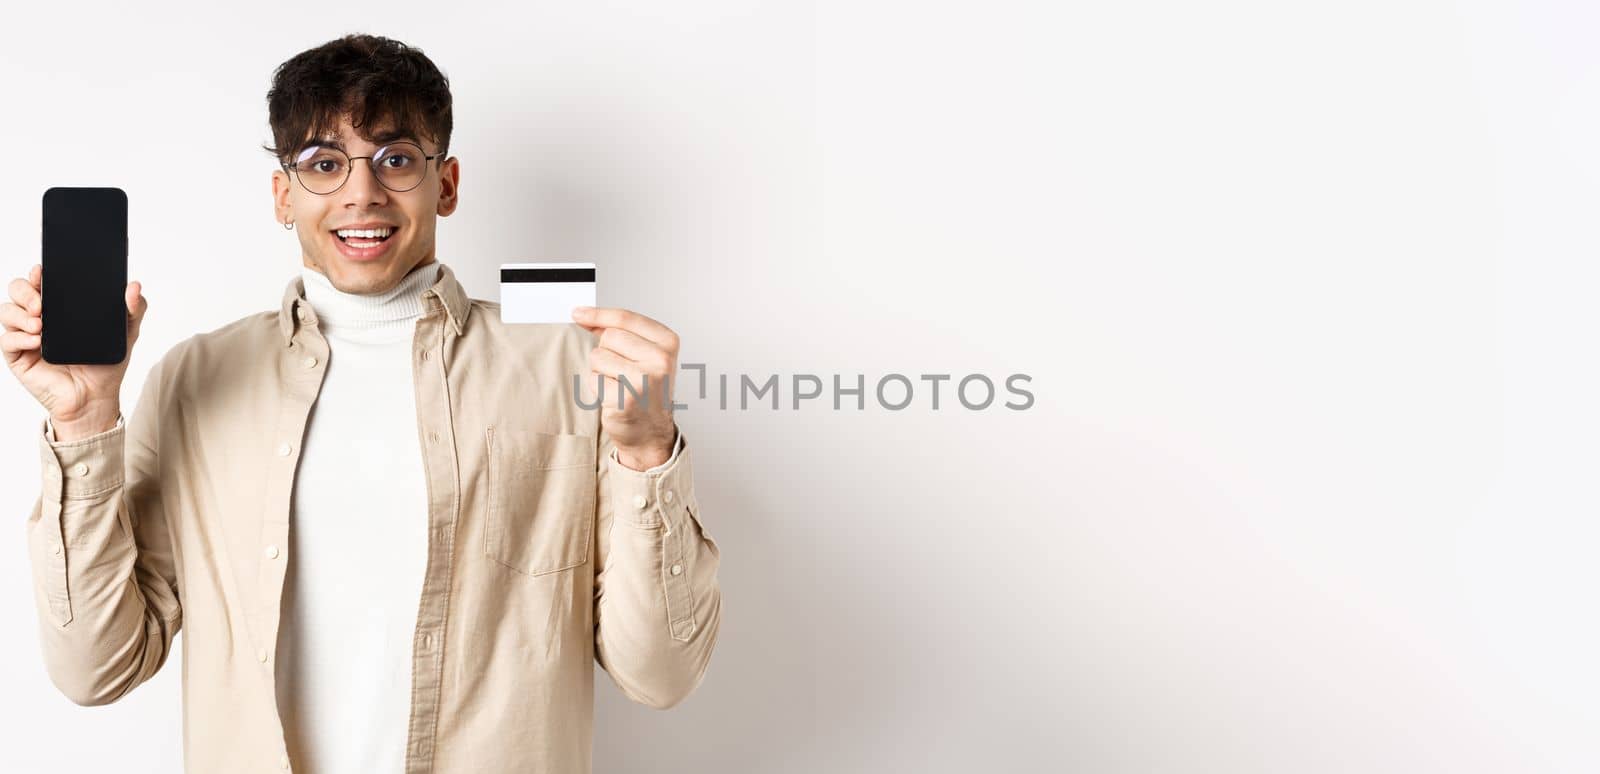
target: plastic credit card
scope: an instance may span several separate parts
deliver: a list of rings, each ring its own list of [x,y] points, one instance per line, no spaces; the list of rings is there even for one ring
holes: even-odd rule
[[[506,323],[548,323],[573,324],[572,309],[578,306],[596,306],[596,271],[594,263],[507,263],[500,266],[500,300],[502,321]]]

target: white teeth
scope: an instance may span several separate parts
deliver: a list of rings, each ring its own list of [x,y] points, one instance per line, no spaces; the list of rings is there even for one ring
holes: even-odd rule
[[[374,229],[341,229],[336,232],[339,236],[347,238],[355,237],[374,238],[384,238],[391,234],[393,229],[388,227],[381,227]]]

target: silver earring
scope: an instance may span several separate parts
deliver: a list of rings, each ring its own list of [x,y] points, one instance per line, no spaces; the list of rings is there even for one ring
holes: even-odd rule
[[[290,221],[285,221],[282,226],[287,230],[293,230],[294,226],[292,220]]]

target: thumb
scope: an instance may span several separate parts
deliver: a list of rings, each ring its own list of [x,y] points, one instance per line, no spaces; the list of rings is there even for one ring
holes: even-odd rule
[[[137,281],[129,283],[125,291],[125,300],[130,316],[130,337],[136,337],[139,328],[148,306],[148,301],[142,294],[142,285]]]

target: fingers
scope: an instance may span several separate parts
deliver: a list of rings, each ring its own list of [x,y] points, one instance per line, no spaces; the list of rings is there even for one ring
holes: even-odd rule
[[[663,370],[631,360],[611,350],[604,348],[596,348],[590,352],[588,360],[592,372],[614,379],[626,378],[632,388],[643,391],[647,380],[653,390],[667,378]]]
[[[595,307],[573,311],[573,318],[587,329],[593,330],[597,327],[625,329],[666,349],[676,351],[678,347],[677,335],[668,327],[653,319],[633,311],[620,308]]]
[[[632,390],[642,394],[658,393],[664,390],[667,382],[671,376],[668,368],[645,364],[629,359],[614,351],[603,347],[598,347],[590,351],[588,362],[592,373],[601,375],[609,387],[618,380],[625,379]],[[650,398],[650,402],[658,402],[660,398]]]
[[[598,346],[613,351],[641,365],[659,369],[666,369],[669,358],[666,352],[659,346],[623,328],[605,328],[599,337]]]
[[[0,305],[0,326],[8,330],[16,330],[28,333],[40,333],[42,329],[42,321],[39,316],[30,314],[12,302],[6,302]]]
[[[634,386],[639,386],[642,372],[638,363],[634,362],[611,350],[604,348],[596,348],[590,352],[588,360],[592,371],[606,376],[615,378],[621,375],[626,375]]]
[[[16,278],[9,283],[8,292],[11,302],[32,314],[38,314],[42,311],[41,304],[41,296],[38,288],[30,279]]]
[[[0,337],[0,350],[8,366],[27,353],[40,348],[41,335],[12,330],[6,330]]]
[[[28,353],[38,350],[41,345],[42,324],[39,288],[42,277],[42,267],[36,263],[30,270],[27,278],[16,278],[9,284],[8,291],[11,300],[0,305],[0,349],[6,364],[11,366]]]
[[[9,301],[0,305],[0,326],[26,333],[41,333],[42,326],[39,287],[41,269],[40,265],[36,264],[30,269],[28,278],[16,278],[8,286]]]

